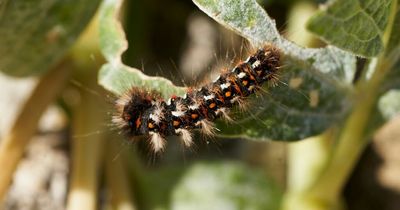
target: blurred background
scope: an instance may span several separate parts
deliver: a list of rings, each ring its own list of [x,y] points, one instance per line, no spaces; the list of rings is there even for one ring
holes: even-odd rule
[[[2,208],[7,210],[36,209],[203,209],[278,209],[286,184],[288,167],[287,156],[288,144],[284,142],[258,142],[240,139],[205,139],[196,135],[196,146],[190,149],[182,148],[177,138],[169,137],[167,149],[161,157],[155,157],[149,153],[148,146],[143,140],[135,143],[125,141],[110,123],[115,97],[97,85],[97,72],[104,61],[98,49],[96,20],[92,20],[90,24],[65,53],[61,60],[50,68],[68,69],[70,76],[40,118],[33,136],[22,149],[23,154],[12,177],[11,187],[5,192]],[[210,81],[221,69],[234,65],[238,58],[245,56],[249,46],[245,40],[215,22],[201,11],[190,1],[173,0],[161,1],[152,0],[144,1],[125,1],[122,7],[121,19],[130,48],[123,54],[123,63],[143,70],[145,74],[163,76],[181,86],[188,86]],[[343,201],[351,210],[391,210],[400,209],[400,132],[400,119],[397,118],[386,125],[377,133],[363,155],[345,188]],[[46,91],[46,84],[42,84],[42,89],[37,88],[41,82],[35,77],[14,77],[1,73],[0,78],[0,138],[5,139],[15,122],[24,121],[38,109],[25,106],[36,90]],[[323,1],[265,0],[259,2],[276,22],[282,34],[301,45],[311,47],[319,47],[324,45],[304,29],[304,24]],[[0,12],[0,23],[8,20]],[[3,52],[12,46],[2,45]],[[25,128],[21,127],[18,133],[24,134]],[[0,165],[1,174],[4,165]],[[5,58],[3,53],[0,62]]]

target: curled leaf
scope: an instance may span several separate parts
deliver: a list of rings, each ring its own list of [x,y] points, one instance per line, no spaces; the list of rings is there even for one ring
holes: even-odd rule
[[[141,87],[158,91],[166,98],[167,98],[174,94],[177,95],[181,95],[185,92],[185,88],[174,86],[172,82],[162,77],[151,77],[144,74],[141,70],[130,67],[122,63],[121,56],[128,46],[122,26],[118,19],[119,10],[122,2],[122,0],[105,0],[100,9],[99,32],[101,52],[108,62],[101,67],[98,77],[99,84],[103,86],[104,88],[117,95],[120,95],[132,87]]]

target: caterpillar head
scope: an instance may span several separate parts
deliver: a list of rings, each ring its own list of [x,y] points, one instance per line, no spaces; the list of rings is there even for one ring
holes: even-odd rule
[[[255,54],[257,65],[252,66],[256,71],[260,73],[260,75],[259,76],[265,80],[270,80],[268,81],[275,80],[277,76],[277,75],[280,65],[281,54],[279,49],[271,45],[267,45],[263,48],[259,49]]]
[[[125,93],[116,101],[116,107],[117,113],[113,117],[113,121],[117,126],[121,128],[124,133],[130,136],[134,136],[143,135],[147,133],[146,126],[143,122],[143,116],[147,114],[148,111],[152,106],[160,97],[157,93],[137,88],[133,88]]]

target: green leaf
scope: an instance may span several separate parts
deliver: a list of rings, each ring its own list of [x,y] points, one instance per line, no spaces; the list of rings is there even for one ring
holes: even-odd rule
[[[218,127],[224,135],[241,137],[262,140],[274,139],[275,140],[297,140],[306,138],[320,133],[329,127],[343,119],[348,110],[351,106],[350,101],[347,95],[349,90],[336,86],[336,84],[324,79],[324,77],[317,77],[297,63],[291,63],[287,62],[285,71],[280,80],[290,86],[282,84],[259,95],[249,102],[249,110],[237,113],[233,124],[219,123]],[[301,83],[299,87],[295,88],[296,83]]]
[[[223,25],[235,31],[246,38],[255,46],[261,46],[266,43],[271,43],[280,48],[284,57],[284,61],[280,79],[281,83],[277,87],[269,89],[267,93],[250,102],[248,110],[235,117],[234,123],[230,124],[219,123],[217,127],[221,130],[224,135],[245,137],[256,139],[296,140],[305,138],[322,132],[329,127],[338,123],[346,115],[352,104],[348,100],[352,93],[352,83],[355,67],[355,57],[332,46],[319,49],[306,49],[296,45],[280,36],[275,23],[255,1],[241,0],[222,0],[218,1],[208,0],[194,0],[195,4],[208,15]]]
[[[367,0],[363,1],[355,0],[332,0],[308,21],[308,28],[328,43],[349,51],[357,55],[368,57],[372,57],[377,55],[382,52],[384,47],[383,40],[383,33],[388,22],[391,4],[392,0]]]
[[[236,209],[251,210],[274,210],[279,209],[279,205],[281,198],[281,192],[274,183],[259,171],[247,167],[238,163],[230,162],[219,162],[217,163],[199,163],[195,164],[189,168],[176,185],[173,191],[170,209],[177,210],[205,210]]]
[[[74,2],[53,0],[31,1],[18,1],[0,0],[0,71],[15,76],[24,76],[39,75],[44,73],[61,58],[87,24],[94,14],[100,0],[85,0]]]
[[[161,77],[151,77],[144,74],[141,70],[130,67],[122,63],[121,56],[128,46],[121,24],[117,19],[122,1],[123,0],[104,0],[100,10],[99,30],[100,44],[101,51],[108,62],[101,67],[98,77],[99,84],[103,86],[104,88],[117,95],[121,95],[122,94],[134,86],[137,87],[142,87],[160,92],[165,98],[169,98],[172,94],[179,95],[183,95],[185,91],[185,88],[174,86],[171,81]]]

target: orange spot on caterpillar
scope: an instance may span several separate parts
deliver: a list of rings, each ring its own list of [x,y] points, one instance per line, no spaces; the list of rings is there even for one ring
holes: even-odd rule
[[[214,109],[216,107],[216,103],[211,103],[209,106],[209,108]]]
[[[192,114],[191,115],[192,120],[193,119],[197,119],[199,115],[194,113]]]
[[[173,126],[176,127],[178,127],[180,124],[180,122],[176,120],[173,121]]]
[[[154,124],[150,122],[148,124],[148,128],[152,129],[155,128]]]

